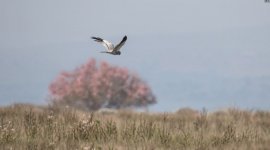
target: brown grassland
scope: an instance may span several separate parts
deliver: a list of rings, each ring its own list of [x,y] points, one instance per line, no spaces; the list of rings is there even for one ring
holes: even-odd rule
[[[19,104],[0,108],[0,149],[74,149],[97,149],[119,150],[130,149],[174,149],[190,149],[194,150],[215,149],[235,149],[239,150],[254,149],[270,149],[270,112],[264,111],[241,110],[234,108],[216,112],[198,111],[190,109],[181,109],[177,112],[173,113],[158,113],[134,112],[125,110],[121,110],[116,112],[85,112],[69,108],[47,107],[43,107]]]

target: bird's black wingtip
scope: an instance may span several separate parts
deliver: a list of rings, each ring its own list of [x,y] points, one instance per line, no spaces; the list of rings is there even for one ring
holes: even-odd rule
[[[102,42],[104,40],[102,38],[96,37],[90,37],[93,39],[98,42]]]
[[[126,40],[127,40],[127,36],[125,35],[123,39]]]

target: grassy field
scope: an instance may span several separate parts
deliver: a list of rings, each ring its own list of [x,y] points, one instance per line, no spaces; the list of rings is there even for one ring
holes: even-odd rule
[[[138,113],[124,110],[116,112],[99,112],[93,113],[76,110],[69,108],[41,107],[17,104],[7,107],[0,108],[0,149],[73,149],[81,149],[85,150],[90,149],[109,149],[107,150],[122,149],[191,149],[197,150],[212,149],[244,149],[269,149],[270,145],[270,112],[260,111],[245,111],[237,109],[230,109],[208,113],[204,110],[200,111],[196,111],[189,109],[182,109],[174,113]]]

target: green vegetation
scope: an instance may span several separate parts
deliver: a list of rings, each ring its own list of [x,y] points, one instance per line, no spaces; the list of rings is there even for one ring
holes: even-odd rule
[[[245,111],[237,109],[231,109],[209,113],[204,110],[199,112],[189,109],[182,109],[175,113],[139,113],[123,110],[116,112],[98,112],[94,113],[81,111],[70,108],[42,107],[16,104],[12,106],[0,108],[0,149],[95,149],[108,149],[112,150],[117,149],[200,149],[268,149],[270,146],[270,112],[260,111]]]

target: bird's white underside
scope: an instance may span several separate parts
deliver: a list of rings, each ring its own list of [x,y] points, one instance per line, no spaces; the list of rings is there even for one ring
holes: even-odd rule
[[[102,45],[106,47],[104,48],[106,48],[108,52],[112,52],[114,48],[114,45],[110,42],[106,40],[103,40]]]

